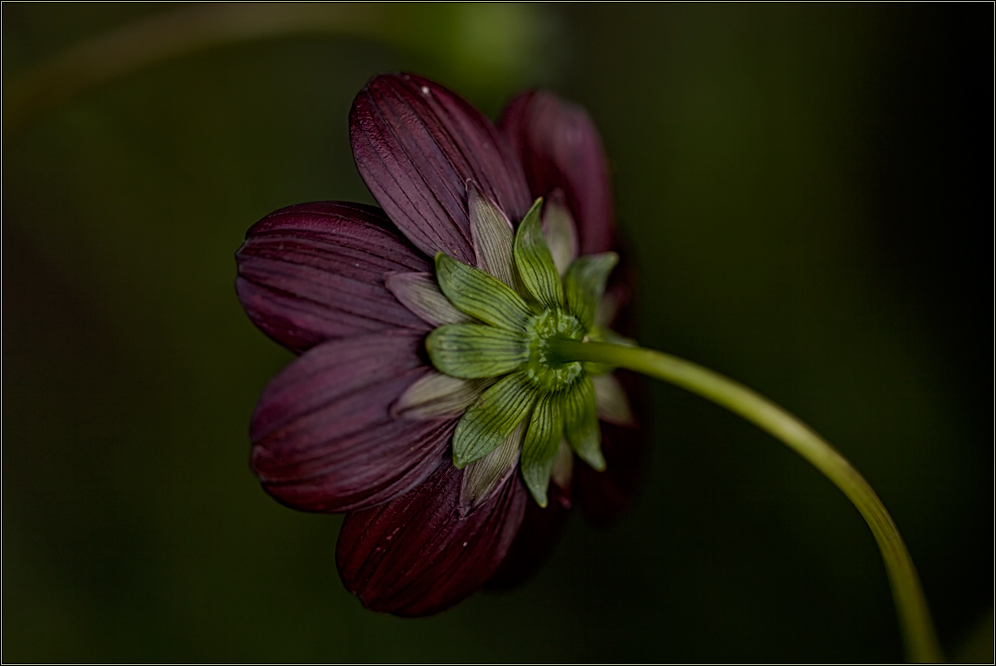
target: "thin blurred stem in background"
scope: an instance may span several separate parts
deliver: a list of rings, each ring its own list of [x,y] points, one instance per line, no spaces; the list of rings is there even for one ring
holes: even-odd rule
[[[657,351],[605,343],[558,340],[551,344],[551,352],[562,361],[589,361],[633,370],[674,384],[712,401],[739,415],[780,440],[812,464],[842,490],[863,516],[872,531],[882,555],[890,582],[907,655],[911,661],[920,663],[939,662],[944,660],[921,585],[911,558],[893,520],[871,487],[840,453],[802,422],[778,406],[741,384],[696,364]]]
[[[314,31],[357,32],[368,30],[380,10],[377,5],[267,4],[248,5],[228,4],[193,5],[177,11],[156,14],[131,23],[70,48],[36,66],[20,79],[4,88],[4,134],[18,129],[47,111],[62,105],[89,90],[153,63],[189,54],[208,47],[290,33]]]
[[[24,127],[46,113],[103,84],[153,64],[217,46],[297,34],[327,34],[360,37],[444,58],[456,71],[467,74],[463,78],[485,84],[526,74],[543,74],[557,58],[538,53],[550,44],[549,34],[556,29],[549,16],[534,6],[458,4],[436,6],[430,21],[404,5],[368,3],[305,4],[299,3],[263,3],[259,4],[214,4],[194,5],[150,15],[66,49],[35,66],[4,87],[3,130],[5,135]]]

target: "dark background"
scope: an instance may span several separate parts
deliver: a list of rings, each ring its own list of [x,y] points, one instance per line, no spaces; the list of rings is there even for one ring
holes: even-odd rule
[[[3,661],[896,661],[903,653],[885,572],[868,526],[837,489],[784,446],[719,408],[667,385],[652,385],[654,451],[641,499],[615,529],[598,532],[576,515],[550,561],[529,584],[505,594],[482,593],[435,618],[403,620],[364,611],[339,583],[332,556],[340,518],[296,513],[263,494],[247,466],[249,417],[262,387],[291,357],[250,325],[234,295],[234,254],[250,224],[275,208],[315,199],[372,201],[352,165],[346,118],[352,99],[370,76],[381,71],[412,70],[451,86],[493,117],[514,91],[540,83],[586,106],[603,132],[616,186],[619,222],[634,249],[642,286],[640,341],[733,376],[788,408],[833,442],[875,487],[907,539],[948,655],[992,661],[993,587],[993,35],[993,4],[383,6],[360,28],[343,27],[231,41],[159,60],[76,93],[64,82],[54,85],[56,104],[15,106],[35,67],[68,48],[137,21],[190,6],[3,4],[4,87],[2,298]]]

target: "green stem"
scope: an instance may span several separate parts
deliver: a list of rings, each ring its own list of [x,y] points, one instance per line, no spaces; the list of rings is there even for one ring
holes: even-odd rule
[[[926,601],[913,563],[895,524],[875,492],[846,459],[821,437],[788,412],[741,384],[696,364],[656,351],[607,343],[553,340],[549,349],[551,356],[561,361],[590,361],[625,368],[667,381],[708,399],[732,411],[776,437],[811,463],[841,489],[861,513],[874,534],[887,570],[908,657],[912,662],[938,662],[944,660],[930,617]]]

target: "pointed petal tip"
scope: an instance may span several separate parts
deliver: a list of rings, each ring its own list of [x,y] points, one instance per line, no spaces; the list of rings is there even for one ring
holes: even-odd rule
[[[528,429],[524,439],[520,464],[523,478],[532,496],[541,507],[546,507],[552,471],[559,451],[564,432],[563,400],[555,393],[541,397],[531,414]]]
[[[437,282],[440,274],[450,268],[454,264],[464,263],[443,251],[438,251],[433,257],[433,262],[435,270]]]
[[[536,490],[533,486],[529,486],[530,493],[540,508],[546,509],[548,505],[548,498],[545,489],[541,491]]]
[[[548,501],[549,473],[542,469],[537,469],[538,466],[534,466],[528,467],[524,464],[522,464],[522,477],[525,484],[535,502],[542,508],[546,508]],[[522,463],[526,463],[524,457]]]
[[[596,456],[588,456],[585,462],[587,462],[591,468],[598,472],[604,472],[607,468],[607,464],[603,456],[600,453]]]

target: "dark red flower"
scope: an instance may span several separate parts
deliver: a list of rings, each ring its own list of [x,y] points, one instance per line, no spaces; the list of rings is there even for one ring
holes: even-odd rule
[[[559,295],[555,311],[583,336],[612,336],[607,326],[629,299],[627,282],[618,275],[601,296],[614,254],[570,264],[578,254],[593,255],[614,249],[613,209],[604,151],[588,114],[546,92],[528,92],[511,101],[498,128],[460,97],[432,82],[411,74],[377,76],[359,93],[350,115],[350,132],[357,168],[381,208],[334,202],[303,204],[276,211],[250,228],[238,256],[237,293],[249,317],[266,335],[301,355],[271,381],[262,395],[251,422],[252,466],[266,491],[283,504],[302,510],[346,513],[335,556],[344,585],[370,609],[406,616],[428,615],[453,605],[482,586],[510,585],[529,573],[552,546],[566,520],[575,491],[593,518],[607,521],[631,496],[639,455],[627,395],[608,368],[589,366],[549,379],[553,387],[535,388],[527,381],[529,333],[546,310],[533,296],[547,282]],[[585,444],[580,429],[586,399],[602,421]],[[541,229],[536,197],[545,197]],[[560,276],[576,290],[561,294]]]

